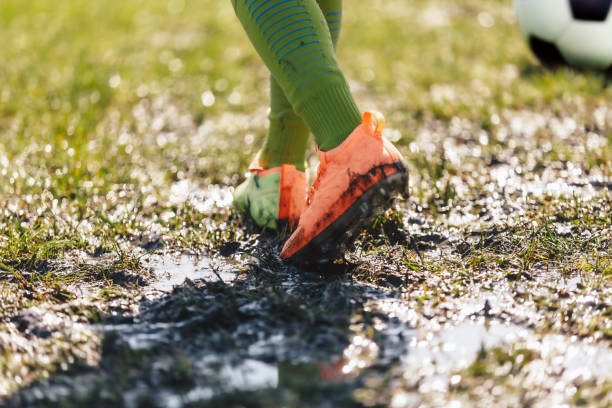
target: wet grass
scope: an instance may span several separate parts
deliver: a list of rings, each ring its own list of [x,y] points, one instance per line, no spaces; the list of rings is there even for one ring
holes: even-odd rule
[[[248,43],[228,2],[198,1],[62,2],[5,0],[0,5],[0,84],[0,399],[10,406],[150,406],[174,403],[178,406],[345,406],[552,405],[609,406],[612,267],[612,91],[605,73],[567,69],[545,70],[533,59],[517,31],[509,0],[466,1],[456,4],[423,1],[377,0],[365,7],[356,0],[347,0],[339,57],[360,106],[387,114],[387,136],[397,144],[409,164],[411,196],[373,221],[343,260],[322,269],[301,270],[281,263],[276,254],[286,234],[259,230],[230,209],[231,192],[265,135],[268,73]],[[188,281],[166,294],[156,290],[155,256],[174,257],[181,253],[211,259],[237,275],[231,283],[220,279]],[[488,336],[470,338],[461,364],[448,356],[443,343],[464,326]],[[244,364],[252,359],[266,381],[255,387]],[[574,355],[598,356],[604,371],[594,363],[577,370]],[[231,380],[243,375],[248,386]]]

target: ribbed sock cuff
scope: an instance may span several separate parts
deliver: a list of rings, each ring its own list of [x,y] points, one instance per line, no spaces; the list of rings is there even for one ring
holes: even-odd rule
[[[303,103],[299,113],[308,125],[313,134],[320,149],[325,151],[333,149],[343,142],[361,122],[361,117],[360,112],[346,84],[335,85],[313,95]]]

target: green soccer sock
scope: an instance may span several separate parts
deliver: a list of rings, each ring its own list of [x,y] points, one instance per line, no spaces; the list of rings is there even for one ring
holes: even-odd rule
[[[318,3],[327,23],[334,48],[338,47],[337,46],[340,34],[342,19],[342,0],[317,0]]]
[[[300,170],[305,171],[305,154],[310,131],[303,119],[296,113],[277,82],[271,76],[270,81],[270,100],[269,125],[268,134],[263,147],[260,152],[259,159],[261,164],[266,168],[270,168],[286,164],[293,164]]]
[[[293,164],[300,170],[305,170],[305,153],[310,132],[309,128],[300,116],[296,114],[291,104],[278,83],[274,78],[270,76],[270,106],[269,117],[270,123],[267,137],[260,154],[260,161],[267,169],[285,164]],[[334,48],[336,49],[340,34],[342,17],[342,0],[317,0],[327,22]]]
[[[337,23],[328,24],[322,10],[315,0],[232,0],[237,15],[255,48],[264,61],[297,114],[304,119],[322,150],[329,150],[339,145],[361,122],[360,113],[352,96],[345,78],[336,61],[332,39],[335,33],[330,33],[330,28],[336,28]]]

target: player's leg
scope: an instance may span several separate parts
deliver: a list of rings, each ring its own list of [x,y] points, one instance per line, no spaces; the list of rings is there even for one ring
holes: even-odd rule
[[[270,92],[269,131],[263,147],[259,154],[260,163],[267,169],[285,164],[293,164],[300,170],[304,170],[304,157],[310,132],[305,122],[295,111],[275,78],[270,76]],[[327,23],[334,48],[336,48],[340,35],[342,16],[342,0],[316,0]]]
[[[276,80],[271,75],[270,80],[270,108],[268,116],[269,120],[269,125],[268,134],[259,155],[259,161],[262,166],[266,168],[270,168],[286,164],[291,164],[303,172],[305,168],[305,154],[310,133],[310,130],[302,118],[296,113]]]
[[[316,0],[324,16],[327,23],[334,48],[336,48],[339,40],[341,28],[342,20],[343,9],[342,5],[344,0]]]
[[[290,224],[296,224],[306,199],[306,177],[303,173],[306,147],[310,133],[308,126],[295,111],[277,81],[271,75],[270,82],[270,94],[269,129],[264,145],[258,154],[258,160],[254,164],[251,175],[235,191],[234,200],[237,207],[248,213],[258,225],[276,229],[280,215],[282,223],[286,221]],[[342,0],[317,0],[328,25],[333,45],[336,47],[340,34],[342,7]],[[293,173],[292,181],[299,185],[293,189],[281,188],[281,181],[286,182],[287,177],[281,177],[284,164],[284,172]],[[282,205],[286,207],[284,211],[279,210]],[[293,165],[296,169],[286,166]]]
[[[341,144],[360,122],[360,114],[343,74],[336,60],[332,40],[327,23],[321,9],[315,0],[232,0],[238,17],[253,44],[295,110],[304,120],[312,132],[319,147],[324,150],[330,150]]]
[[[407,177],[400,153],[382,137],[384,120],[367,112],[360,120],[358,110],[335,57],[332,40],[325,17],[315,0],[233,0],[236,12],[250,39],[296,111],[305,121],[313,133],[320,149],[320,162],[317,177],[309,195],[307,206],[300,218],[298,227],[284,246],[281,257],[293,260],[316,260],[333,256],[341,248],[338,244],[354,237],[360,223],[368,219],[373,210],[385,204],[392,191],[404,189]]]

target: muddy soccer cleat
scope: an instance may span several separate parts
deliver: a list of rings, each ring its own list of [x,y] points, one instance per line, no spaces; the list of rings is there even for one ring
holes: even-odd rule
[[[237,187],[234,193],[234,206],[239,210],[249,215],[258,226],[273,229],[278,229],[287,224],[292,230],[296,226],[304,207],[307,193],[307,181],[305,172],[297,170],[295,166],[287,164],[269,169],[263,169],[256,158],[249,168],[251,174],[247,180]]]
[[[310,191],[305,209],[300,218],[298,226],[283,247],[281,257],[288,261],[304,263],[323,263],[329,261],[356,238],[362,226],[376,214],[376,210],[385,208],[394,193],[406,192],[408,177],[401,155],[393,145],[383,137],[384,119],[381,114],[365,112],[362,122],[341,145],[327,152],[319,152],[320,162],[316,179]]]

